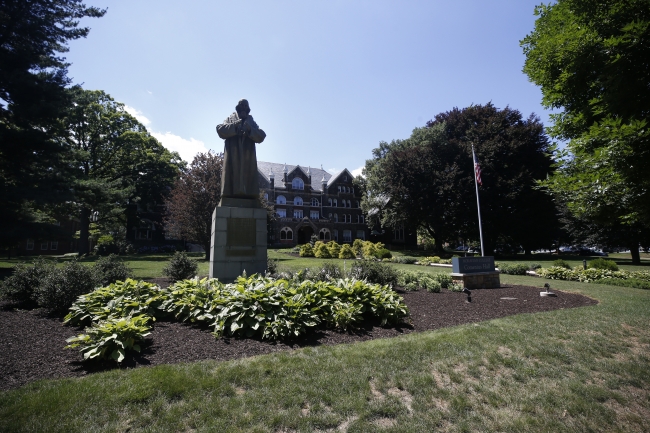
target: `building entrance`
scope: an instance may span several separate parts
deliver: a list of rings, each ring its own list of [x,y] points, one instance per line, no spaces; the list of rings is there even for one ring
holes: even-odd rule
[[[314,231],[311,227],[306,225],[306,226],[301,227],[298,231],[298,244],[301,245],[309,242],[311,238],[311,237],[314,233]]]

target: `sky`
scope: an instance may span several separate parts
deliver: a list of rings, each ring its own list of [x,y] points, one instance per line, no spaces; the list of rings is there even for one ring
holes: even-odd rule
[[[81,25],[92,28],[87,38],[69,42],[70,52],[63,54],[71,64],[68,76],[88,90],[103,90],[127,107],[165,147],[177,151],[189,163],[197,152],[223,151],[223,143],[214,129],[232,113],[239,99],[247,98],[255,121],[268,134],[264,142],[257,145],[257,160],[316,167],[335,172],[345,168],[357,174],[380,142],[408,138],[414,128],[423,126],[440,112],[491,102],[497,107],[518,109],[525,118],[535,112],[547,126],[549,112],[541,107],[541,92],[522,71],[525,58],[519,42],[534,29],[534,8],[542,0],[430,0],[424,1],[370,0],[252,1],[184,0],[87,0],[85,4],[109,9],[103,18],[82,20]]]

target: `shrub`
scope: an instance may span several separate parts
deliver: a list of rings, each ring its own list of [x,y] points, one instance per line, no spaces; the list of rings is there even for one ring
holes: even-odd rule
[[[429,257],[425,258],[427,259],[432,263],[436,263],[434,264],[440,263],[441,258],[438,256],[431,256],[433,257]]]
[[[596,258],[588,262],[588,268],[609,270],[612,271],[619,271],[618,265],[614,261],[601,258]]]
[[[352,249],[356,257],[357,256],[361,256],[362,255],[363,243],[365,242],[360,239],[355,239],[352,245]]]
[[[344,244],[341,248],[339,253],[338,258],[343,259],[352,259],[356,258],[356,256],[354,252],[352,247],[348,244]]]
[[[267,274],[274,275],[278,272],[278,260],[267,258]]]
[[[163,268],[162,273],[169,278],[171,282],[192,278],[197,274],[198,266],[196,261],[187,256],[186,252],[175,252],[168,265]]]
[[[423,266],[429,266],[432,262],[427,258],[421,258],[417,263],[418,265]]]
[[[528,264],[528,269],[532,271],[534,271],[538,269],[542,268],[542,265],[538,263],[533,263],[535,262]]]
[[[503,263],[499,265],[499,271],[504,274],[517,275],[525,275],[529,268],[528,264],[516,263],[511,264]]]
[[[619,279],[615,279],[611,278],[613,279],[608,279],[604,281],[599,281],[595,282],[604,284],[641,289],[650,290],[650,282],[639,279],[633,278],[625,279],[623,280]]]
[[[314,250],[310,244],[305,244],[300,247],[300,251],[299,254],[301,257],[313,257],[314,255]]]
[[[452,283],[448,288],[449,291],[456,292],[462,292],[464,288],[463,284],[461,283]]]
[[[403,286],[405,290],[410,291],[417,291],[418,289],[418,285],[416,281],[412,281],[410,282],[409,282]]]
[[[453,281],[451,275],[452,274],[444,273],[438,273],[433,276],[434,279],[440,283],[442,289],[443,288],[449,288]]]
[[[48,308],[58,312],[62,312],[68,309],[79,296],[91,292],[96,286],[96,275],[92,268],[83,265],[75,259],[64,264],[62,268],[53,268],[49,269],[35,289],[35,295],[37,302],[40,307]]]
[[[116,240],[110,235],[102,235],[98,240],[98,244],[94,247],[94,251],[96,255],[103,256],[112,254],[125,255],[134,254],[136,251],[132,244],[125,240]]]
[[[93,267],[96,274],[96,280],[98,285],[105,286],[118,281],[123,281],[132,276],[132,270],[121,260],[115,254],[111,254],[106,257],[102,257],[96,261]]]
[[[333,263],[325,263],[319,270],[315,272],[310,275],[312,280],[321,281],[325,281],[336,280],[340,279],[344,277],[343,273],[340,267]]]
[[[65,348],[74,348],[79,347],[84,356],[84,360],[95,359],[112,359],[120,363],[125,359],[127,353],[131,351],[141,352],[140,343],[148,335],[151,328],[147,325],[151,317],[143,315],[139,316],[116,318],[101,322],[85,330],[86,333],[65,340],[70,344]]]
[[[335,241],[331,241],[327,243],[327,247],[329,251],[330,257],[335,258],[339,257],[341,246]]]
[[[385,248],[380,249],[376,250],[375,257],[381,260],[382,259],[390,259],[393,257],[392,256],[391,252],[387,249]]]
[[[429,292],[438,293],[441,291],[442,286],[440,282],[433,278],[429,277],[424,277],[420,282],[422,287]]]
[[[391,259],[394,263],[407,264],[413,264],[417,262],[417,258],[413,257],[405,256],[395,256]]]
[[[439,263],[442,264],[452,264],[452,260],[450,259],[441,259]]]
[[[362,253],[362,257],[366,259],[376,257],[377,251],[378,251],[376,245],[370,241],[365,241],[363,242]]]
[[[320,241],[315,243],[314,250],[314,256],[318,258],[331,258],[330,251],[327,246],[327,245]]]
[[[567,269],[572,269],[571,265],[569,263],[562,259],[558,259],[552,262],[552,267],[559,267]]]
[[[384,285],[394,286],[397,281],[397,271],[389,265],[383,263],[370,260],[361,260],[354,262],[350,269],[350,277],[360,280],[365,280],[369,282]]]
[[[34,261],[32,266],[22,263],[15,266],[13,270],[13,274],[2,282],[0,288],[0,298],[7,300],[16,302],[27,305],[31,304],[36,305],[36,298],[35,291],[48,274],[52,272],[56,268],[54,262],[39,257]]]

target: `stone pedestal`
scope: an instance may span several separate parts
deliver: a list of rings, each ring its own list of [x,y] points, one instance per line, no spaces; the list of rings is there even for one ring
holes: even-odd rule
[[[452,273],[451,275],[453,283],[458,283],[471,290],[475,289],[498,288],[500,287],[500,277],[499,279],[500,272],[496,271],[492,271],[488,272],[462,273]]]
[[[225,283],[232,282],[245,271],[247,275],[258,273],[265,274],[267,267],[267,215],[266,210],[261,208],[218,206],[213,213],[212,224],[212,239],[210,251],[210,263],[209,274],[210,278],[216,278]]]

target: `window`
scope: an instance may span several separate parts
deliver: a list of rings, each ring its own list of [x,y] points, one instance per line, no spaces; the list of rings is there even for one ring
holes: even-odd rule
[[[351,193],[354,194],[354,189],[352,186],[351,191]]]
[[[303,210],[294,210],[293,217],[296,218],[303,218]]]
[[[337,199],[334,199],[333,202],[333,207],[338,207],[338,204]]]
[[[348,187],[346,187],[346,192],[349,193],[350,193],[350,188]]]
[[[57,250],[58,248],[58,241],[54,241],[50,243],[50,249],[53,250]]]
[[[281,230],[280,235],[280,239],[283,240],[292,240],[293,238],[293,234],[292,230],[288,227],[283,227]]]
[[[352,241],[351,236],[351,230],[343,230],[343,242],[350,242]]]
[[[41,250],[47,250],[48,248],[48,242],[42,242],[41,245]]]
[[[338,231],[339,230],[335,229],[334,228],[333,233],[334,240],[338,242],[339,238],[338,240]]]
[[[345,178],[343,179],[346,183],[348,180],[348,179],[347,175],[343,177]]]
[[[403,241],[404,239],[404,227],[402,226],[397,226],[393,231],[393,239],[395,240],[399,240]]]
[[[338,192],[341,192],[341,186],[338,186]]]
[[[347,200],[347,207],[350,208],[352,207],[352,204],[350,200]]]
[[[311,205],[314,206],[319,206],[319,202],[317,198],[312,198],[311,201]]]
[[[30,239],[28,239],[26,245],[26,250],[33,250],[34,248],[34,240]]]
[[[365,231],[363,230],[357,230],[357,234],[356,235],[357,239],[365,240]]]
[[[264,193],[264,199],[268,201],[269,195],[268,197],[268,193]]]
[[[334,214],[334,222],[338,222],[338,214]]]
[[[360,223],[364,223],[364,217],[362,214],[360,217]]]
[[[286,209],[277,209],[276,212],[278,216],[278,217],[282,218],[286,218]]]
[[[329,219],[332,219],[333,215],[332,213],[329,213],[328,216]]]
[[[284,196],[280,195],[279,195],[276,200],[276,203],[279,204],[286,204],[286,198]]]
[[[328,200],[328,206],[330,206],[331,208],[332,204],[332,200],[330,197]]]
[[[360,208],[360,202],[358,201],[356,201],[356,208]]]
[[[319,211],[312,211],[314,210],[310,211],[310,219],[314,219],[318,220],[319,218]]]
[[[304,183],[302,179],[298,178],[294,178],[292,182],[292,189],[299,190],[304,190]]]
[[[329,241],[331,238],[330,232],[329,229],[324,228],[320,230],[319,235],[319,239],[321,240],[325,240]]]
[[[303,204],[303,199],[300,197],[295,197],[294,200],[294,205],[302,206]]]

